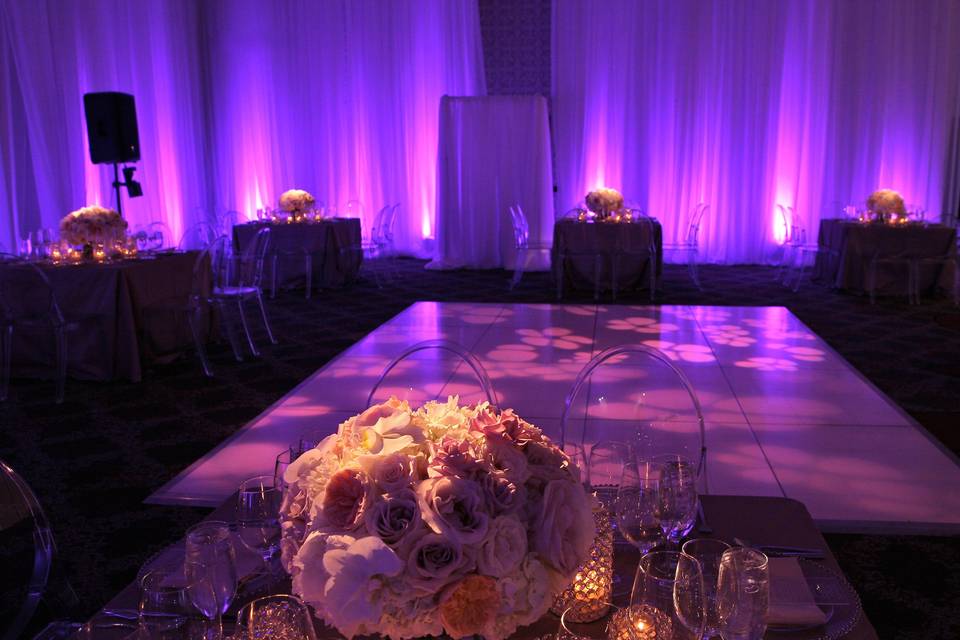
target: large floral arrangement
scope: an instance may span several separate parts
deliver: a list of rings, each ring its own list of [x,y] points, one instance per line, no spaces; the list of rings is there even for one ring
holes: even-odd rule
[[[306,191],[298,189],[292,189],[283,193],[280,197],[279,203],[282,210],[290,213],[301,214],[306,212],[314,207],[315,203],[314,197]]]
[[[903,197],[898,192],[888,189],[881,189],[871,194],[867,200],[867,209],[884,219],[892,215],[899,216],[906,216],[906,210]]]
[[[600,188],[586,194],[585,201],[587,208],[599,216],[604,217],[622,208],[624,203],[624,199],[621,193],[614,189],[608,188]]]
[[[127,228],[127,223],[118,212],[96,205],[91,205],[72,212],[60,220],[59,229],[61,238],[72,245],[91,245],[97,243],[108,243],[112,240],[122,237]]]
[[[417,410],[393,398],[343,422],[337,431],[288,466],[283,479],[290,484],[281,509],[282,534],[281,555],[285,569],[292,575],[293,591],[314,607],[316,615],[348,637],[379,632],[394,640],[446,633],[456,639],[477,633],[490,640],[506,638],[518,627],[541,618],[587,557],[595,534],[590,499],[580,483],[578,467],[538,429],[508,410],[500,412],[490,405],[460,406],[455,396],[444,402],[429,402]]]

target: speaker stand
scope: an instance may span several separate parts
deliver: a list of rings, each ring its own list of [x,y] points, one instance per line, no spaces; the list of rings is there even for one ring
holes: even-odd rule
[[[113,163],[114,178],[113,185],[116,194],[117,210],[122,219],[123,216],[122,209],[121,188],[126,183],[121,183],[119,180],[119,172],[118,163]]]

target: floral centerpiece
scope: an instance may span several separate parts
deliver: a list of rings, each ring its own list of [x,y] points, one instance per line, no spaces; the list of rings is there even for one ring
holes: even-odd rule
[[[298,189],[291,189],[282,194],[279,201],[280,209],[291,214],[294,218],[301,217],[314,207],[315,203],[314,197],[306,191]]]
[[[127,223],[118,212],[98,205],[91,205],[74,211],[62,218],[59,224],[60,237],[72,246],[84,246],[84,252],[92,252],[92,244],[107,244],[114,240],[122,238],[127,228]]]
[[[348,637],[378,632],[394,640],[446,633],[456,639],[477,633],[490,640],[499,640],[542,617],[588,555],[595,533],[590,498],[580,483],[578,467],[537,428],[508,410],[501,412],[488,404],[460,406],[455,396],[444,402],[429,402],[417,410],[395,397],[343,422],[337,431],[292,463],[283,476],[289,487],[281,507],[282,563],[292,577],[293,591],[313,607],[316,615]]]
[[[894,221],[900,218],[906,218],[906,210],[903,197],[896,191],[888,189],[882,189],[872,193],[867,200],[867,206],[868,210],[876,214],[879,220],[884,221]]]
[[[586,194],[585,198],[585,202],[588,209],[596,214],[599,218],[604,219],[613,212],[620,210],[623,207],[624,199],[621,193],[614,189],[608,188],[600,188]]]

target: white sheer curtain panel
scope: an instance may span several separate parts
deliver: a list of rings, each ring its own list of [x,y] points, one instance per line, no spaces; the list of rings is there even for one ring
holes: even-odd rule
[[[612,0],[606,1],[564,0],[553,7],[553,81],[558,209],[566,209],[597,185],[617,188],[663,222],[665,243],[682,239],[691,209],[701,200],[711,205],[701,229],[701,255],[710,262],[765,262],[783,236],[783,226],[775,208],[777,203],[793,205],[814,234],[820,217],[836,217],[846,203],[861,203],[876,188],[893,188],[934,215],[957,211],[958,188],[949,188],[950,132],[956,125],[960,74],[960,4],[953,0],[928,0],[920,5],[910,0]]]
[[[56,227],[58,220],[71,210],[94,203],[116,208],[111,165],[93,165],[89,158],[82,95],[87,92],[120,91],[135,95],[142,153],[135,178],[144,184],[144,197],[135,199],[124,197],[124,214],[131,226],[161,220],[177,235],[207,206],[202,83],[200,77],[198,15],[193,4],[161,0],[76,0],[72,2],[13,0],[0,4],[3,25],[0,47],[9,52],[12,73],[1,88],[5,102],[12,105],[0,124],[5,142],[15,139],[20,156],[4,163],[17,176],[12,195],[13,207],[2,214],[1,226],[21,236],[39,227]]]
[[[437,243],[434,259],[426,268],[435,269],[478,268],[513,268],[516,256],[513,229],[508,207],[519,204],[525,213],[530,229],[529,244],[533,247],[549,247],[553,228],[552,181],[547,100],[541,96],[494,96],[490,97],[444,97],[440,108],[440,143],[438,155]],[[528,270],[545,270],[549,268],[548,252],[530,250]]]
[[[4,173],[0,187],[0,203],[12,205],[0,212],[0,243],[42,226],[53,226],[65,213],[91,202],[113,206],[110,169],[89,163],[81,95],[91,91],[125,91],[136,97],[142,158],[137,174],[146,196],[124,202],[124,214],[134,224],[163,219],[177,236],[182,229],[217,212],[237,210],[250,219],[261,206],[275,205],[282,191],[300,187],[343,210],[351,199],[364,203],[363,222],[368,227],[378,207],[401,203],[396,243],[403,252],[421,254],[424,239],[434,234],[438,100],[444,93],[479,94],[485,93],[477,2],[469,0],[364,0],[317,2],[310,0],[208,0],[200,3],[169,0],[7,0],[0,3],[0,156]]]

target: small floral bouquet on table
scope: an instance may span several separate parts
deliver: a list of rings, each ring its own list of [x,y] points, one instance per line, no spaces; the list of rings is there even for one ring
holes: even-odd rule
[[[455,638],[478,634],[490,640],[501,640],[547,613],[556,595],[568,585],[587,556],[595,535],[591,498],[580,484],[578,467],[537,428],[508,410],[501,412],[487,403],[462,407],[453,396],[445,402],[429,402],[414,411],[407,402],[393,398],[343,422],[337,431],[292,463],[283,476],[289,485],[281,510],[282,533],[281,556],[296,594],[313,607],[317,616],[348,637],[378,633],[396,640],[446,633]]]
[[[882,189],[872,193],[867,200],[867,208],[877,216],[880,221],[884,221],[895,222],[900,219],[906,220],[906,210],[903,197],[896,191],[888,189]]]
[[[606,188],[600,188],[586,194],[585,198],[585,202],[588,209],[593,212],[601,219],[607,218],[613,212],[618,211],[624,206],[624,199],[621,193],[614,189]]]
[[[91,205],[74,211],[62,218],[59,224],[60,237],[70,245],[89,247],[95,244],[109,244],[114,241],[122,239],[127,229],[127,223],[118,212],[98,205]]]
[[[300,220],[310,212],[315,206],[315,200],[313,196],[306,191],[298,189],[292,189],[283,193],[280,197],[279,204],[281,210],[290,214],[293,219]]]

